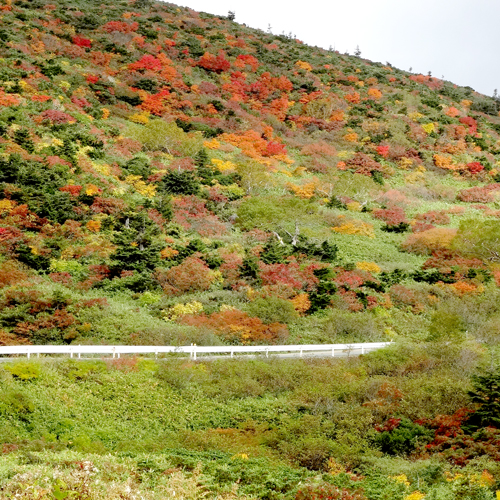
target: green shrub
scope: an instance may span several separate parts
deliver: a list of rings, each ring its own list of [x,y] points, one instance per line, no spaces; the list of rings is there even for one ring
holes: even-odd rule
[[[203,136],[201,132],[187,133],[177,126],[175,122],[168,122],[158,119],[149,121],[145,126],[131,126],[129,130],[132,137],[140,141],[146,150],[153,151],[163,150],[168,152],[177,151],[186,156],[193,156],[202,148]]]
[[[299,223],[310,223],[311,219],[318,210],[316,206],[307,200],[303,200],[296,197],[282,197],[274,195],[266,195],[247,199],[239,206],[237,214],[238,216],[237,222],[240,227],[245,230],[250,230],[256,228],[267,230],[274,230],[280,225],[287,227],[295,221]]]
[[[396,427],[390,430],[384,430],[376,434],[374,438],[374,443],[379,447],[382,452],[392,455],[408,455],[414,450],[418,444],[424,444],[430,442],[434,437],[434,432],[414,423],[410,420],[406,418],[400,419],[389,419],[396,422]]]
[[[17,390],[5,388],[0,393],[0,414],[12,415],[23,421],[27,419],[28,415],[32,413],[35,409],[35,405],[30,397],[24,393]]]
[[[298,316],[291,302],[286,300],[275,297],[270,297],[268,298],[259,298],[249,303],[245,308],[249,315],[258,317],[265,323],[269,324],[275,322],[288,324],[294,321]]]
[[[455,313],[440,308],[434,312],[431,318],[431,323],[429,329],[429,335],[428,340],[433,341],[447,341],[456,342],[465,340],[465,334],[466,326],[461,316]]]
[[[127,174],[142,176],[145,179],[147,179],[151,173],[150,162],[149,158],[145,155],[139,155],[127,161],[123,167]]]
[[[89,379],[94,379],[96,375],[100,374],[106,371],[106,364],[101,361],[86,361],[68,360],[57,367],[70,381],[81,381]]]
[[[38,363],[27,361],[21,361],[5,365],[5,369],[11,373],[14,377],[20,380],[34,380],[40,377],[41,373],[41,367]]]

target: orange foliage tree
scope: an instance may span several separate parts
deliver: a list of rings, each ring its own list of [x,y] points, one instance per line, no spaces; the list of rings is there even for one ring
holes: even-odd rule
[[[192,256],[185,259],[184,262],[165,271],[158,269],[155,276],[165,292],[174,295],[208,290],[215,279],[213,272],[207,266],[204,261],[197,257]]]
[[[204,326],[212,330],[226,340],[232,343],[277,343],[286,339],[289,334],[286,324],[276,323],[266,324],[256,317],[250,317],[248,314],[237,309],[227,309],[207,316],[204,314],[197,316],[187,315],[182,318],[182,323],[197,327]]]

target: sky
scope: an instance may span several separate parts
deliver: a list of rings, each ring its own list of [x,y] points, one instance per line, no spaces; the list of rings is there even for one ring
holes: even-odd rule
[[[353,54],[358,46],[362,57],[375,62],[389,63],[400,69],[417,73],[430,74],[462,86],[468,86],[481,93],[491,96],[496,88],[500,92],[500,0],[345,0],[315,1],[231,0],[172,0],[177,4],[199,11],[226,16],[230,10],[236,14],[235,21],[265,31],[270,27],[273,34],[292,34],[307,44],[327,49],[331,46],[341,53]]]

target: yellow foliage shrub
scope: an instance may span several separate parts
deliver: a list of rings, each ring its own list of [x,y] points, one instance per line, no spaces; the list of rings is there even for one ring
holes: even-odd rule
[[[430,134],[436,130],[435,125],[434,123],[428,123],[422,125],[423,130],[428,134]]]
[[[95,170],[105,175],[110,175],[111,170],[109,165],[96,163],[97,162],[92,162],[92,165]]]
[[[89,231],[94,232],[96,233],[100,231],[101,226],[101,222],[96,220],[91,220],[87,222],[86,227]]]
[[[204,141],[203,146],[209,149],[210,149],[214,150],[219,149],[221,144],[220,143],[217,139],[214,138],[209,141]]]
[[[391,476],[391,480],[392,478],[395,482],[404,484],[406,486],[410,486],[410,482],[409,482],[407,477],[405,474],[401,474],[397,476]]]
[[[366,236],[371,238],[375,237],[374,229],[372,225],[368,223],[363,222],[359,220],[350,220],[342,224],[338,227],[332,227],[333,231],[341,234],[358,235]]]
[[[88,184],[85,190],[86,195],[91,196],[97,195],[100,191],[100,190],[98,187],[93,184]]]
[[[295,63],[295,66],[299,68],[307,71],[311,71],[312,70],[312,66],[308,63],[300,60]]]
[[[300,314],[307,312],[310,308],[312,306],[307,293],[303,293],[296,296],[289,301],[293,304],[295,310]]]
[[[145,111],[141,113],[136,113],[130,116],[129,120],[135,123],[146,125],[149,121],[149,117],[150,113],[146,111]]]
[[[7,199],[4,199],[0,200],[0,215],[9,212],[15,206],[15,202],[12,201]]]
[[[355,201],[354,201],[347,203],[346,206],[349,211],[360,212],[362,207],[360,203]]]
[[[425,181],[425,175],[421,172],[413,172],[406,175],[405,176],[405,182],[410,184],[414,184]]]
[[[356,268],[362,270],[372,273],[380,273],[381,269],[376,263],[372,262],[361,261],[356,263]]]
[[[130,175],[126,177],[125,182],[130,185],[140,194],[148,198],[153,198],[155,195],[157,186],[152,184],[147,184],[143,179],[142,181],[142,176],[134,175]]]
[[[404,500],[422,500],[424,499],[426,495],[425,494],[420,492],[421,491],[415,491],[410,494],[404,497]]]
[[[225,185],[227,186],[217,184],[217,187],[227,196],[232,199],[237,199],[242,198],[245,194],[245,190],[236,184],[235,184]]]
[[[343,136],[343,139],[349,142],[357,142],[358,140],[358,135],[356,132],[352,132]]]
[[[337,474],[345,473],[346,471],[345,467],[341,464],[337,462],[336,462],[334,458],[330,458],[327,462],[327,469],[329,474],[334,475],[339,475]]]
[[[180,317],[189,314],[195,314],[203,311],[203,306],[200,302],[194,301],[193,302],[184,304],[177,304],[170,308],[166,310],[162,311],[162,315],[165,320],[174,321]]]
[[[410,158],[405,157],[407,156],[402,156],[404,157],[399,160],[399,168],[403,169],[404,170],[408,170],[413,164],[413,160]]]
[[[455,170],[456,169],[456,165],[454,165],[453,160],[451,157],[435,154],[433,157],[435,165],[440,168],[451,170]]]
[[[217,169],[221,172],[234,171],[236,170],[236,165],[233,163],[229,161],[225,161],[215,158],[211,160],[211,163],[215,165]]]
[[[424,117],[424,115],[418,112],[413,112],[407,115],[412,121],[416,121],[415,122]]]
[[[341,150],[343,151],[339,151],[337,155],[339,159],[350,159],[354,154],[354,152],[352,151]]]
[[[315,194],[316,190],[316,182],[311,182],[301,186],[288,183],[287,187],[294,192],[295,195],[299,197],[304,199],[308,199],[312,198]]]

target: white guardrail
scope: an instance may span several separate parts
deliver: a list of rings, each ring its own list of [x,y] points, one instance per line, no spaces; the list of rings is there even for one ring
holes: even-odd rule
[[[108,354],[119,359],[122,354],[154,354],[156,358],[161,354],[171,353],[178,354],[189,354],[191,358],[196,359],[199,354],[229,354],[232,358],[235,354],[250,353],[263,353],[268,357],[270,353],[290,353],[297,352],[302,356],[304,352],[331,352],[331,356],[335,357],[335,351],[351,353],[353,351],[360,351],[361,355],[366,352],[384,347],[391,344],[391,342],[380,342],[378,343],[338,344],[294,345],[239,346],[198,346],[194,344],[190,346],[136,346],[114,345],[40,345],[18,346],[0,346],[0,356],[7,355],[24,355],[28,358],[35,353],[38,357],[42,354],[66,354],[72,358],[76,355],[80,359],[82,355],[101,354]]]

